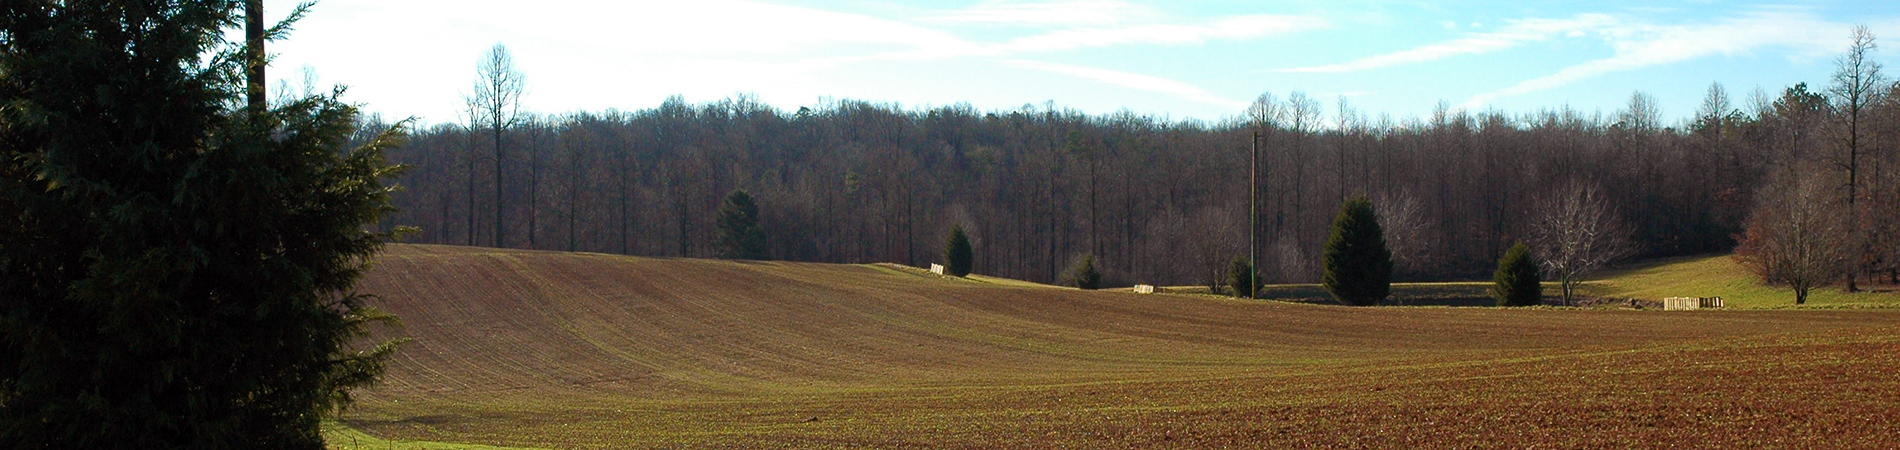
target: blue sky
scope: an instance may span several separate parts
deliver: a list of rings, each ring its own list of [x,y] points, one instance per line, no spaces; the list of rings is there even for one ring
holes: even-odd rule
[[[1343,97],[1364,114],[1402,119],[1427,116],[1441,100],[1456,108],[1520,113],[1568,105],[1582,111],[1614,112],[1637,90],[1654,95],[1671,123],[1693,113],[1711,82],[1721,82],[1739,108],[1758,87],[1771,95],[1797,82],[1824,85],[1855,24],[1867,24],[1880,40],[1875,60],[1891,65],[1900,55],[1900,2],[1867,0],[1776,3],[1697,1],[1592,2],[1478,1],[1474,2],[1019,0],[896,2],[864,0],[537,0],[323,0],[287,41],[273,45],[272,77],[296,91],[307,83],[350,86],[348,98],[388,117],[416,116],[426,123],[461,122],[456,114],[482,54],[497,41],[508,46],[529,83],[523,106],[538,112],[650,108],[676,93],[697,104],[747,92],[783,110],[846,98],[919,107],[965,103],[987,111],[1051,102],[1097,115],[1124,109],[1165,118],[1216,121],[1241,114],[1248,102],[1267,91],[1282,99],[1297,90],[1320,100],[1329,119]],[[287,14],[295,1],[266,0],[269,14]]]

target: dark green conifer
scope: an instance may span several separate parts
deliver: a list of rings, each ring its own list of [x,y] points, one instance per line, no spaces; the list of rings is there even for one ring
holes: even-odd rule
[[[388,180],[400,170],[384,160],[384,152],[400,144],[403,125],[373,131],[366,145],[349,145],[360,123],[358,110],[334,92],[305,98],[283,98],[277,106],[248,101],[243,41],[226,41],[243,18],[241,1],[9,1],[0,16],[0,227],[0,444],[4,448],[170,449],[323,449],[319,423],[350,401],[350,389],[374,383],[395,343],[364,341],[366,323],[392,319],[375,311],[354,287],[373,255],[401,229],[377,225],[392,212]],[[282,24],[259,36],[282,37],[288,26]]]
[[[1102,276],[1094,264],[1094,259],[1092,255],[1084,254],[1074,259],[1062,278],[1065,283],[1064,284],[1086,290],[1092,290],[1100,288]]]
[[[968,276],[973,267],[973,250],[968,238],[959,224],[953,227],[946,241],[944,256],[946,263],[946,269],[950,275],[960,277]]]
[[[1498,267],[1494,273],[1491,294],[1497,301],[1499,306],[1533,306],[1541,303],[1541,281],[1537,264],[1532,258],[1530,249],[1521,242],[1510,247],[1500,260]]]
[[[1255,271],[1246,256],[1236,256],[1230,263],[1226,280],[1226,284],[1233,296],[1243,298],[1253,298],[1259,286]]]
[[[719,234],[720,256],[724,258],[757,260],[766,258],[766,241],[762,225],[759,218],[759,210],[752,196],[742,189],[734,189],[723,201],[718,211],[717,223]]]
[[[1393,266],[1390,251],[1386,248],[1381,228],[1370,200],[1362,195],[1345,202],[1336,218],[1322,255],[1325,271],[1321,282],[1325,289],[1343,304],[1357,306],[1375,305],[1388,297]]]

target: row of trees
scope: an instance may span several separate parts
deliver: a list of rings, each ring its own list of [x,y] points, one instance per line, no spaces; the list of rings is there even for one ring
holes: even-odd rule
[[[1900,141],[1891,130],[1900,120],[1900,84],[1890,83],[1871,54],[1877,47],[1871,31],[1860,26],[1853,32],[1853,45],[1838,60],[1831,84],[1824,93],[1808,93],[1800,85],[1774,106],[1786,116],[1825,123],[1782,138],[1789,141],[1817,141],[1831,152],[1804,151],[1807,147],[1791,144],[1767,179],[1736,253],[1741,262],[1764,280],[1794,289],[1797,303],[1804,303],[1811,288],[1841,282],[1849,293],[1860,289],[1863,279],[1870,283],[1885,277],[1888,283],[1900,283],[1900,212],[1900,181],[1894,178],[1895,149]]]
[[[1482,277],[1508,245],[1539,233],[1537,202],[1582,188],[1624,221],[1632,245],[1608,255],[1662,256],[1727,251],[1735,244],[1761,187],[1781,170],[1856,186],[1855,198],[1893,195],[1892,149],[1900,136],[1900,106],[1883,95],[1817,93],[1800,84],[1773,95],[1760,91],[1738,107],[1720,85],[1713,85],[1692,120],[1666,125],[1652,97],[1637,92],[1622,111],[1601,115],[1560,108],[1527,114],[1438,108],[1429,118],[1403,121],[1368,117],[1341,99],[1325,121],[1317,99],[1297,92],[1283,99],[1265,94],[1240,116],[1221,122],[1175,121],[1123,112],[1095,117],[1047,104],[985,113],[963,104],[919,110],[857,101],[825,101],[787,114],[745,95],[695,106],[675,96],[653,109],[524,116],[496,134],[493,119],[424,129],[394,158],[418,168],[404,180],[401,223],[421,225],[421,241],[674,256],[715,256],[721,251],[714,223],[723,194],[742,187],[757,201],[769,258],[813,261],[930,263],[949,228],[960,225],[977,245],[976,272],[1041,281],[1054,281],[1077,255],[1090,254],[1112,283],[1218,284],[1232,255],[1247,254],[1249,152],[1256,132],[1261,144],[1257,228],[1262,282],[1315,282],[1321,277],[1320,250],[1333,206],[1355,193],[1367,193],[1380,210],[1399,279]],[[1867,227],[1859,240],[1887,242],[1890,231]],[[1860,272],[1882,271],[1895,257],[1877,257]]]

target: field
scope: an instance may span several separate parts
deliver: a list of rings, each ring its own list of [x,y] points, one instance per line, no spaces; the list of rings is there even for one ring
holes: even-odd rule
[[[384,385],[359,393],[361,401],[328,434],[339,448],[474,448],[446,444],[531,448],[1060,448],[1493,447],[1623,448],[1632,446],[1893,448],[1900,445],[1900,310],[1637,311],[1608,309],[1356,308],[1194,296],[1088,292],[996,280],[947,279],[889,266],[664,259],[436,246],[393,246],[363,286],[408,324],[395,334],[415,339],[397,355]]]
[[[1620,298],[1660,299],[1667,297],[1724,297],[1725,306],[1743,308],[1795,308],[1793,291],[1789,288],[1765,286],[1727,255],[1716,255],[1668,259],[1643,263],[1606,273],[1602,280],[1587,283],[1583,290],[1585,295]],[[1861,293],[1846,293],[1838,285],[1812,289],[1805,308],[1839,308],[1900,307],[1900,292],[1895,292],[1895,285],[1882,281]]]

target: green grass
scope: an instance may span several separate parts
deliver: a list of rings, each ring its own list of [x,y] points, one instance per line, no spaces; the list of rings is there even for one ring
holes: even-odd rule
[[[509,447],[425,441],[405,441],[382,439],[333,421],[323,423],[323,434],[327,450],[542,450],[533,448],[519,447]]]
[[[1715,255],[1664,259],[1641,263],[1613,271],[1585,284],[1582,293],[1586,296],[1656,300],[1668,297],[1722,297],[1727,308],[1795,308],[1793,291],[1787,288],[1765,285],[1728,255]],[[1805,308],[1829,308],[1900,307],[1900,293],[1896,293],[1893,286],[1883,285],[1858,293],[1848,293],[1836,286],[1817,288],[1811,292]]]

